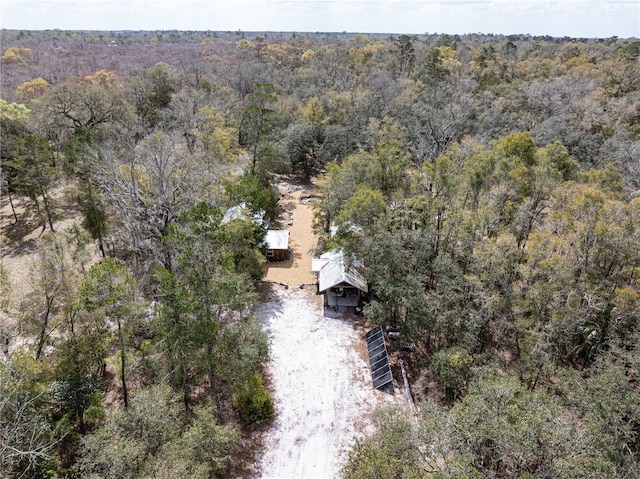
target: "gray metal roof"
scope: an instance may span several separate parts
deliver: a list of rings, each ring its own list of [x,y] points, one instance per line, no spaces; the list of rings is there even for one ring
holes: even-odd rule
[[[329,261],[319,270],[318,291],[323,292],[333,287],[343,284],[348,284],[364,292],[368,292],[366,281],[362,275],[352,267],[346,264],[344,252],[331,252],[327,254]]]
[[[320,272],[325,265],[329,262],[329,260],[322,258],[312,258],[312,273],[316,274]]]
[[[315,273],[319,273],[326,264],[330,262],[335,260],[339,260],[341,255],[344,255],[342,250],[337,251],[333,250],[328,252],[323,253],[319,258],[312,258],[312,271],[315,275]]]

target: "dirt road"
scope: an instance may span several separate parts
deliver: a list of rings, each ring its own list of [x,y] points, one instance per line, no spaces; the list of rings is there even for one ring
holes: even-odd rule
[[[291,259],[279,263],[275,262],[266,264],[265,280],[295,286],[314,283],[315,279],[311,273],[312,255],[311,250],[315,248],[317,240],[313,232],[313,211],[309,205],[300,201],[300,197],[312,193],[314,190],[299,190],[285,196],[280,203],[284,209],[292,213],[292,224],[287,228],[290,234],[289,239],[289,246],[292,251]]]
[[[275,420],[266,437],[264,450],[258,461],[259,472],[256,477],[277,479],[334,478],[339,476],[355,436],[364,434],[370,426],[370,414],[377,405],[394,401],[397,396],[374,390],[371,382],[361,317],[324,310],[320,296],[315,295],[315,287],[305,285],[316,282],[311,273],[311,251],[315,246],[316,240],[312,230],[312,211],[309,205],[298,200],[309,191],[299,191],[284,197],[282,205],[293,214],[293,222],[289,229],[293,258],[287,262],[269,264],[265,279],[271,282],[268,296],[258,309],[264,329],[269,338],[271,359],[268,365],[276,410]],[[304,290],[299,288],[299,284],[305,284]],[[286,289],[282,284],[293,286]]]

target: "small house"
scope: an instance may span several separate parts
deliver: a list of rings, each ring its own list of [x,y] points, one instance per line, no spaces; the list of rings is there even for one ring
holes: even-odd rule
[[[266,257],[270,261],[283,261],[289,258],[289,232],[285,230],[268,230],[265,239],[267,247]]]
[[[343,251],[326,253],[320,260],[328,260],[322,265],[323,261],[316,262],[316,267],[320,267],[318,274],[318,294],[324,295],[324,305],[330,307],[357,307],[361,306],[361,295],[368,292],[368,287],[364,278],[353,266],[353,264],[348,264]]]

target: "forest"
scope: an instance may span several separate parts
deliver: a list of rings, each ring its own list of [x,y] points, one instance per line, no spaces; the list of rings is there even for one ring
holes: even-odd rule
[[[640,478],[640,39],[585,39],[477,34],[376,35],[351,33],[2,30],[0,106],[2,216],[0,278],[0,476],[11,478],[246,478],[257,431],[275,414],[264,367],[269,355],[267,339],[254,312],[263,272],[265,229],[250,220],[221,222],[226,208],[242,203],[274,220],[278,214],[278,181],[316,184],[315,225],[320,249],[341,248],[354,253],[371,292],[362,312],[368,323],[398,332],[388,345],[392,357],[406,361],[417,413],[391,408],[374,411],[375,432],[355,441],[343,470],[344,478]],[[27,271],[17,270],[15,256],[26,251],[33,257]]]

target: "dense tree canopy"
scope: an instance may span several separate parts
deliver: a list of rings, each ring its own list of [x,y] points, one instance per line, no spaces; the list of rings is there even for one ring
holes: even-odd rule
[[[7,352],[0,365],[0,465],[6,477],[224,477],[241,453],[242,436],[274,413],[262,376],[268,344],[252,309],[262,272],[264,228],[249,219],[222,223],[225,209],[241,204],[273,221],[278,216],[278,182],[283,176],[317,183],[316,224],[322,247],[341,247],[356,254],[371,291],[363,310],[367,323],[393,327],[400,336],[389,349],[406,363],[419,411],[415,420],[399,410],[378,411],[375,432],[357,442],[343,472],[345,477],[638,477],[640,469],[639,369],[640,275],[640,43],[635,39],[563,39],[522,35],[382,35],[215,32],[36,32],[3,30],[2,74],[0,80],[0,188],[12,207],[18,197],[29,207],[14,214],[5,234],[17,237],[40,227],[40,236],[24,246],[38,251],[24,294],[0,297],[0,335]],[[53,227],[59,217],[68,217],[76,202],[81,225]],[[7,268],[0,263],[0,293],[14,290]],[[100,250],[96,257],[89,253],[93,241]]]

